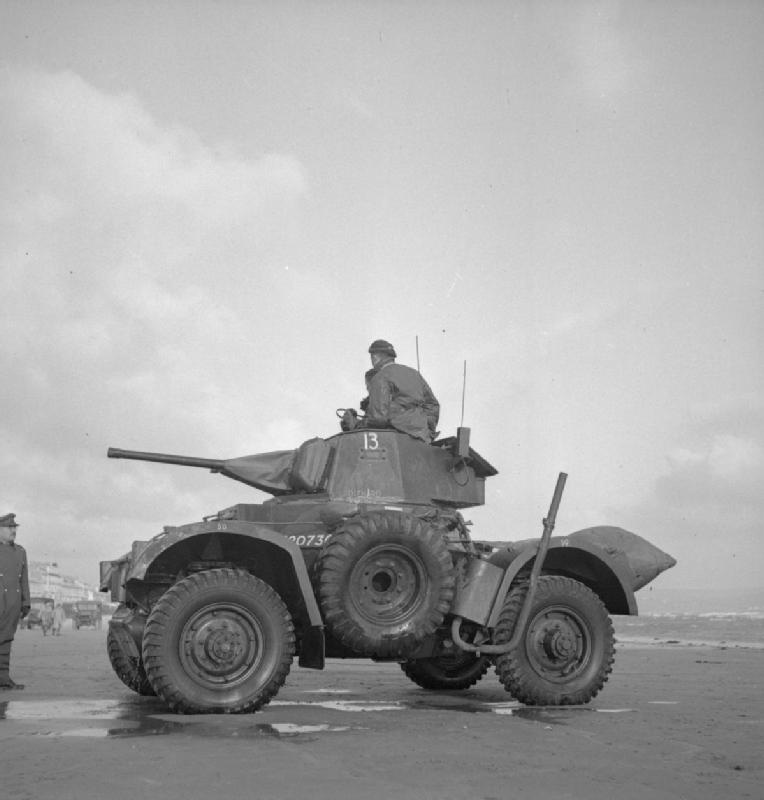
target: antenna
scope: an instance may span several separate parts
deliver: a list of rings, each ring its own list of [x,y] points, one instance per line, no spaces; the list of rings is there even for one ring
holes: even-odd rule
[[[418,335],[415,336],[416,357],[417,367],[417,371],[420,372],[420,363],[419,350]]]
[[[470,435],[470,429],[463,426],[464,418],[465,397],[466,389],[466,360],[464,360],[463,375],[462,401],[461,418],[461,423],[457,430],[457,434],[453,452],[456,458],[463,462],[470,457],[470,449],[469,445]]]
[[[463,426],[464,420],[465,401],[466,385],[466,379],[467,363],[465,358],[463,369],[463,381],[462,398],[461,415],[461,419],[460,426]]]

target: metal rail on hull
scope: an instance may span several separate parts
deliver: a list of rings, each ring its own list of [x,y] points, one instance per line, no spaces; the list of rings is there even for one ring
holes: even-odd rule
[[[551,537],[555,525],[557,513],[567,477],[566,473],[561,472],[558,477],[556,486],[548,514],[543,520],[543,532],[529,577],[529,588],[513,632],[509,641],[501,644],[487,644],[477,645],[466,642],[461,638],[460,631],[463,618],[459,616],[455,617],[452,623],[451,630],[452,639],[459,648],[465,651],[491,655],[504,654],[515,648],[519,642],[528,620],[535,595],[541,570],[548,550]]]

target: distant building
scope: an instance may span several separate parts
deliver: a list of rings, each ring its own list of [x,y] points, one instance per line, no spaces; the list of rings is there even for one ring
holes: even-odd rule
[[[54,562],[48,563],[30,562],[28,567],[29,573],[30,595],[35,596],[51,597],[56,603],[70,602],[80,600],[91,600],[96,597],[97,587],[92,586],[77,578],[61,574],[58,565]]]

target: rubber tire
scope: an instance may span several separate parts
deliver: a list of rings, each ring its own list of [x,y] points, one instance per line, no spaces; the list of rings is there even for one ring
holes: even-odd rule
[[[486,674],[491,662],[490,658],[463,651],[451,655],[429,658],[404,661],[400,665],[403,672],[415,683],[424,689],[433,690],[464,690],[474,685]]]
[[[142,696],[154,696],[155,692],[148,679],[142,661],[125,654],[113,633],[109,631],[107,635],[107,651],[110,663],[116,675],[128,688]]]
[[[324,547],[317,562],[317,591],[325,622],[334,637],[357,654],[384,658],[405,657],[439,628],[450,609],[455,594],[455,569],[443,535],[418,518],[398,512],[380,511],[354,517],[344,523]]]
[[[214,569],[193,574],[177,582],[157,601],[148,617],[143,638],[143,659],[147,676],[156,693],[175,711],[183,713],[246,713],[255,711],[268,703],[283,685],[289,672],[295,650],[294,626],[286,605],[270,585],[247,572],[230,569]]]
[[[575,705],[590,702],[603,686],[612,670],[615,650],[615,641],[612,623],[605,607],[597,595],[582,583],[564,576],[541,576],[539,580],[525,632],[516,648],[505,654],[496,657],[496,672],[505,689],[520,702],[530,705]],[[529,587],[525,584],[511,590],[507,596],[495,629],[494,642],[501,643],[509,641]]]

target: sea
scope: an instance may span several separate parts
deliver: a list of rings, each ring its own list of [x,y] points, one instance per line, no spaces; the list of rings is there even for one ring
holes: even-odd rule
[[[639,616],[614,616],[613,621],[617,639],[624,643],[649,644],[702,645],[764,649],[764,590],[757,587],[737,590],[662,589],[651,592],[646,589],[636,594]]]
[[[678,613],[644,614],[637,616],[614,616],[613,621],[617,640],[622,643],[643,644],[663,644],[752,648],[764,650],[764,611],[743,613],[725,612],[710,612],[699,614]]]

